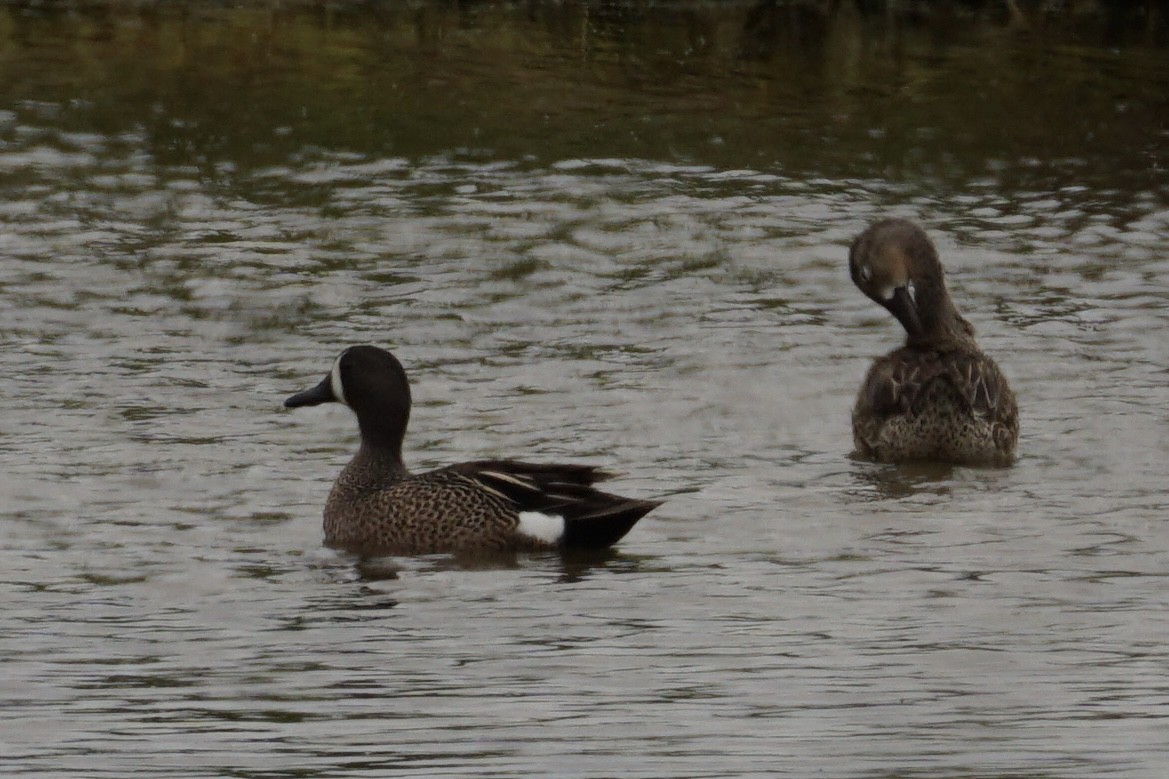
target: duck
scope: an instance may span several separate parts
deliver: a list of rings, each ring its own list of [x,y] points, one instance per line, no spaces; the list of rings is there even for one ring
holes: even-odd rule
[[[615,474],[586,464],[544,464],[513,460],[476,460],[418,473],[408,471],[401,453],[411,409],[409,380],[401,363],[391,352],[373,345],[354,345],[342,351],[318,385],[285,399],[286,409],[337,402],[347,406],[357,417],[361,446],[335,480],[324,507],[324,544],[329,547],[369,555],[422,555],[426,554],[604,549],[616,543],[661,501],[626,498],[601,491],[593,486]]]
[[[943,267],[934,244],[921,226],[907,219],[891,218],[874,222],[853,240],[849,253],[850,278],[865,295],[889,311],[906,330],[905,345],[873,361],[858,392],[851,416],[855,456],[882,462],[928,461],[964,465],[1005,467],[1015,462],[1019,427],[1017,400],[1006,378],[996,363],[978,347],[973,326],[960,314],[947,289]]]

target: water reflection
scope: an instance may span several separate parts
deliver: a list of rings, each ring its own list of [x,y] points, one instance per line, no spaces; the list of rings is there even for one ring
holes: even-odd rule
[[[941,463],[910,463],[888,464],[864,463],[860,460],[853,473],[859,488],[849,491],[852,496],[867,500],[896,500],[924,493],[948,498],[952,493],[950,480],[955,470],[953,466]]]
[[[743,3],[672,5],[631,3],[533,4],[525,14],[506,4],[320,7],[296,4],[247,10],[89,6],[62,12],[55,6],[3,7],[0,32],[10,42],[4,103],[15,107],[21,125],[36,126],[35,115],[85,130],[46,138],[49,146],[122,145],[127,135],[144,134],[152,161],[197,173],[211,191],[236,192],[238,174],[325,148],[407,159],[450,151],[547,162],[574,158],[703,160],[727,171],[745,167],[845,179],[915,179],[931,193],[980,175],[1010,178],[1004,190],[1040,189],[1056,172],[1094,190],[1109,185],[1118,193],[1148,190],[1150,166],[1165,165],[1165,146],[1156,134],[1167,67],[1157,50],[1167,39],[1160,16],[1132,17],[1105,3],[1086,14],[1027,7],[1025,34],[1004,24],[997,3],[978,9],[947,3],[901,9],[853,3]],[[333,179],[297,189],[297,203],[306,207],[322,206]],[[1123,49],[1060,47],[1063,36]],[[1096,77],[1104,65],[1115,75]]]
[[[627,554],[613,548],[600,550],[575,550],[563,553],[522,553],[511,551],[480,551],[472,553],[434,555],[412,558],[378,557],[352,555],[354,570],[361,580],[372,583],[399,580],[403,575],[410,576],[426,572],[515,570],[535,566],[552,574],[557,573],[555,581],[564,584],[578,583],[598,572],[613,574],[636,574],[645,572],[643,565],[653,558]]]

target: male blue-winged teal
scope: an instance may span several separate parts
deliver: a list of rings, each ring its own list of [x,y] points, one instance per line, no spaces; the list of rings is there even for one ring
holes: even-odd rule
[[[890,311],[907,330],[906,345],[874,361],[859,391],[852,416],[854,444],[859,455],[886,462],[921,460],[950,462],[958,464],[1006,466],[1014,461],[1018,430],[1018,411],[1015,397],[999,367],[976,346],[973,327],[959,314],[946,288],[943,269],[934,246],[920,226],[903,219],[885,219],[870,226],[852,242],[849,259],[851,278],[863,293]]]
[[[614,544],[660,502],[625,498],[601,492],[591,486],[611,475],[595,467],[577,464],[536,464],[506,460],[468,462],[417,474],[410,474],[402,460],[402,445],[411,408],[410,388],[404,369],[394,355],[373,345],[351,346],[336,359],[329,374],[315,387],[288,398],[283,405],[290,408],[336,401],[348,406],[357,417],[361,438],[359,450],[337,478],[324,507],[325,545],[367,554],[423,554],[443,552],[601,548]]]

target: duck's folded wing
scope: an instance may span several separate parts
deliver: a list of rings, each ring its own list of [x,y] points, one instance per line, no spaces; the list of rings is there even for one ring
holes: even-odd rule
[[[613,474],[593,466],[574,464],[537,464],[518,461],[496,460],[483,460],[451,466],[450,470],[477,483],[483,488],[509,500],[524,510],[541,510],[578,501],[584,496],[598,492],[591,487],[594,483],[611,478]]]
[[[1005,377],[991,358],[981,353],[960,353],[945,361],[945,377],[953,386],[973,414],[980,416],[995,424],[1001,424],[1009,428],[1017,426],[1017,403]]]
[[[877,360],[871,366],[858,396],[857,411],[861,417],[881,419],[914,411],[927,385],[941,374],[935,355],[904,350],[898,350]]]
[[[877,418],[914,413],[940,389],[970,413],[1007,426],[1017,425],[1017,410],[1014,396],[1005,378],[993,360],[980,352],[967,350],[935,351],[901,349],[877,360],[871,368],[857,400]]]
[[[451,470],[472,481],[480,488],[510,502],[521,518],[521,531],[525,514],[534,513],[557,517],[564,521],[561,543],[564,547],[597,548],[608,546],[622,537],[642,517],[662,503],[657,501],[626,498],[597,490],[591,484],[609,478],[614,474],[592,466],[569,464],[536,464],[512,461],[478,461],[453,466]]]

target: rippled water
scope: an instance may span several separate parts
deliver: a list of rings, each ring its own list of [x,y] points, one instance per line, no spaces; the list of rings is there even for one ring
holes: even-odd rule
[[[9,774],[27,776],[858,776],[1160,776],[1169,753],[1169,606],[1165,471],[1169,450],[1166,125],[1153,119],[1169,84],[1160,46],[1103,40],[1075,51],[1056,22],[1051,41],[1006,39],[995,15],[954,20],[824,17],[833,51],[863,51],[902,74],[903,117],[874,125],[889,95],[848,89],[853,108],[838,114],[836,69],[811,86],[767,80],[740,44],[704,41],[751,9],[686,4],[614,21],[570,6],[525,17],[506,6],[397,19],[223,10],[206,17],[48,15],[4,8],[6,72],[18,74],[0,94],[0,290],[3,387],[0,580],[0,752]],[[364,341],[394,348],[412,376],[416,408],[406,449],[416,469],[492,455],[591,462],[623,471],[619,492],[668,498],[609,555],[584,560],[530,554],[469,569],[442,558],[361,561],[320,548],[320,511],[331,480],[355,444],[355,425],[343,407],[285,413],[282,398],[320,379],[341,347]],[[892,213],[921,219],[938,242],[956,297],[1021,398],[1021,461],[1011,470],[901,468],[851,461],[848,411],[867,362],[899,341],[897,326],[850,285],[846,244],[871,219]],[[997,96],[985,75],[1044,53],[1111,67],[1059,109],[1084,121],[1123,109],[1139,121],[1081,132],[1072,119],[997,140],[983,133],[948,145],[933,96],[960,102],[972,51],[990,64],[968,76]],[[414,73],[386,101],[416,110],[365,138],[355,116],[393,113],[361,91],[341,118],[351,137],[282,122],[354,83],[349,61],[372,83]],[[245,118],[190,93],[268,81],[301,84]],[[156,66],[181,38],[188,61],[151,83],[110,49],[127,35],[152,44],[135,53]],[[513,107],[467,104],[468,88],[501,72],[522,92]],[[413,68],[420,49],[464,103],[447,107]],[[846,43],[889,25],[909,37],[908,54]],[[721,96],[764,91],[763,104],[705,113]],[[589,63],[560,105],[555,68]],[[227,29],[230,64],[194,56]],[[499,63],[486,56],[537,34],[550,39]],[[485,140],[477,147],[454,140],[462,111]],[[821,62],[812,45],[769,62]],[[774,34],[819,28],[794,14]],[[534,109],[553,117],[545,135],[526,121]],[[262,57],[248,43],[268,30],[275,42]],[[688,81],[643,82],[678,67]],[[621,138],[641,126],[634,152]]]

